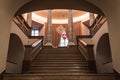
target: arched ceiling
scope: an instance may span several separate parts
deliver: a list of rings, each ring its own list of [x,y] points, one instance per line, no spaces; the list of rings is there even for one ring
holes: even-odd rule
[[[69,9],[80,10],[90,12],[99,14],[103,15],[103,13],[99,8],[94,5],[90,3],[85,0],[76,0],[72,1],[68,0],[49,0],[51,1],[47,0],[33,0],[29,2],[23,6],[18,10],[16,14],[21,14],[29,12],[41,10],[54,9]]]
[[[60,20],[64,19],[68,19],[68,9],[53,9],[52,12],[52,19],[59,19]],[[88,12],[76,10],[72,10],[72,14],[73,18],[75,18],[83,15],[87,13]],[[48,10],[42,10],[38,11],[32,12],[42,17],[47,18],[48,14]]]

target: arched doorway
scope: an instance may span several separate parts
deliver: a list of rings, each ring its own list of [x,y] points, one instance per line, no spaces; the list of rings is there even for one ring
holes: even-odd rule
[[[24,47],[22,42],[18,35],[17,35],[13,33],[10,34],[9,46],[7,60],[6,73],[21,73],[22,71],[22,65],[24,57]]]
[[[98,42],[96,50],[96,59],[97,69],[99,73],[112,73],[113,71],[112,61],[111,50],[110,46],[109,37],[108,33],[106,33],[102,35]]]

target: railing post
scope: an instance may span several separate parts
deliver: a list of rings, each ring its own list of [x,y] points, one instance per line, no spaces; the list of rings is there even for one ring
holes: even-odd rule
[[[30,70],[29,69],[30,64],[31,66],[32,56],[31,58],[32,47],[29,45],[25,45],[25,52],[23,64],[23,72]]]
[[[87,48],[88,60],[88,65],[90,70],[96,72],[96,64],[94,56],[94,50],[93,49],[94,45],[93,44],[89,44],[88,46],[87,44]]]
[[[42,37],[42,50],[44,47],[44,37]]]
[[[76,36],[77,46],[78,49],[78,44],[79,44],[78,40],[78,36]]]

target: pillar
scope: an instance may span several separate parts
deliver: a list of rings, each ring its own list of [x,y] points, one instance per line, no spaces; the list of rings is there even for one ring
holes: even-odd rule
[[[31,12],[27,14],[27,22],[30,27],[32,27],[32,13]]]
[[[46,42],[45,46],[52,46],[52,28],[51,30],[52,22],[52,12],[53,11],[49,10],[48,11],[47,24],[47,29],[46,27],[47,31],[46,29],[47,33],[46,38],[47,44]]]
[[[91,27],[94,22],[95,18],[94,13],[89,13],[89,20],[90,20],[89,24],[90,24],[89,28],[90,34],[92,34]]]
[[[90,23],[90,27],[92,25],[95,19],[94,13],[89,13]]]
[[[73,28],[73,23],[72,10],[70,10],[72,9],[68,10],[68,39],[69,41],[68,46],[76,45],[74,43]]]

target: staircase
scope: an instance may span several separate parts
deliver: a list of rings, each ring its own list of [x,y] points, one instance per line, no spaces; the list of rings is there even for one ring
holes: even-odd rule
[[[6,74],[3,80],[115,80],[115,76],[112,74],[97,74],[92,71],[89,70],[88,64],[84,57],[83,56],[77,49],[78,48],[72,47],[74,48],[44,48],[44,50],[39,53],[33,60],[31,65],[29,69],[29,71],[28,71],[23,74]]]
[[[28,72],[29,73],[38,73],[53,74],[57,74],[62,73],[60,74],[67,73],[86,73],[90,72],[88,67],[87,63],[82,55],[80,54],[79,53],[76,49],[77,48],[70,48],[72,49],[66,48],[60,48],[56,49],[52,48],[51,49],[47,48],[49,49],[44,49],[44,51],[37,56],[32,62],[32,66],[31,64],[30,69]]]

